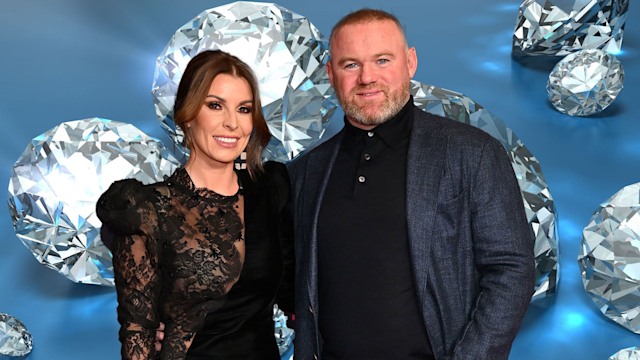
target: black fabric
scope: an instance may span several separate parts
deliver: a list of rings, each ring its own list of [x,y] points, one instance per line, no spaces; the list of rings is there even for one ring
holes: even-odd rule
[[[345,132],[341,148],[332,171],[320,211],[318,227],[318,257],[319,325],[323,343],[322,359],[430,359],[432,354],[415,292],[411,266],[406,219],[406,163],[411,127],[410,111],[412,99],[398,115],[370,131],[361,130],[345,122]]]
[[[213,358],[236,359],[280,359],[274,337],[272,316],[274,299],[288,312],[293,308],[293,249],[290,210],[289,182],[285,166],[268,161],[265,165],[265,172],[254,183],[245,170],[237,172],[244,190],[238,196],[226,197],[195,188],[183,168],[179,169],[165,182],[144,186],[132,179],[116,183],[98,201],[97,212],[103,224],[101,233],[113,240],[114,269],[118,294],[118,318],[121,324],[122,358],[133,356],[155,358],[153,344],[158,323],[164,322],[167,328],[160,357],[164,359],[209,359]],[[220,251],[228,248],[223,241],[228,232],[235,240],[244,229],[244,263],[233,264],[235,258]],[[245,221],[236,229],[237,216],[226,219],[238,203]],[[134,261],[121,259],[134,259],[144,265],[133,275],[127,266]],[[231,288],[216,290],[216,286],[233,278],[239,279]],[[184,252],[183,247],[194,241],[208,247]],[[129,247],[142,245],[145,261],[139,261],[140,252]],[[193,264],[193,273],[185,273],[185,264]],[[144,287],[133,286],[146,276]],[[230,264],[233,271],[227,271],[222,267]],[[185,343],[192,341],[187,353]]]
[[[249,180],[247,172],[242,172],[242,180],[245,195],[246,251],[245,261],[240,278],[227,295],[225,303],[222,308],[207,315],[204,326],[197,334],[189,350],[188,359],[227,359],[232,360],[257,359],[280,359],[274,336],[273,311],[273,303],[283,275],[283,263],[287,269],[285,273],[286,278],[276,299],[280,308],[288,312],[293,312],[293,250],[291,236],[291,220],[288,209],[284,214],[282,210],[289,206],[288,197],[289,179],[281,174],[264,182],[254,183]],[[267,163],[268,172],[273,173],[270,168],[271,163]],[[287,241],[283,244],[279,243],[280,238]],[[283,259],[282,248],[287,256]]]

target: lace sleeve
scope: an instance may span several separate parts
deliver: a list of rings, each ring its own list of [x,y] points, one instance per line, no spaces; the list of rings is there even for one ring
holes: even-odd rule
[[[161,285],[158,268],[157,226],[158,222],[157,213],[152,202],[138,199],[130,199],[130,204],[135,204],[126,213],[128,225],[135,224],[137,229],[129,229],[128,234],[122,232],[112,233],[111,228],[122,229],[108,220],[104,225],[101,231],[102,236],[111,236],[114,240],[112,245],[113,263],[118,302],[118,320],[120,324],[119,338],[122,344],[121,353],[123,359],[155,359],[155,334],[159,321],[159,297]]]

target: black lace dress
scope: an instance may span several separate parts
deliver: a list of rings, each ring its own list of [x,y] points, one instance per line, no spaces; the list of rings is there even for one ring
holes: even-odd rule
[[[124,359],[279,359],[272,318],[274,300],[287,312],[293,309],[293,248],[290,212],[289,181],[284,165],[267,161],[264,173],[254,182],[245,170],[237,171],[243,190],[232,196],[223,196],[209,190],[196,188],[184,168],[180,168],[166,181],[150,185],[143,185],[135,180],[116,181],[98,200],[97,213],[102,222],[101,237],[112,251],[118,302],[118,320],[121,325],[119,336],[122,346],[121,354]],[[160,321],[166,324],[161,353],[156,354],[154,347],[156,330]]]

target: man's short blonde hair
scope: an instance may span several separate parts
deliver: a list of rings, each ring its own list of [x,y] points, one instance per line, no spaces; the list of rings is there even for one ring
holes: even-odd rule
[[[335,24],[332,30],[330,38],[330,44],[333,39],[335,33],[345,26],[355,24],[360,24],[377,21],[390,21],[396,24],[402,35],[406,44],[406,35],[403,27],[397,17],[383,10],[366,8],[365,8],[351,12],[346,15]]]

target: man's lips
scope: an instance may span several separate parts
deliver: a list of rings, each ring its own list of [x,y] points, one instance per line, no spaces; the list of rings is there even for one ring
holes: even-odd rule
[[[376,96],[384,91],[377,89],[375,90],[368,90],[360,91],[356,92],[356,95],[366,97]]]

